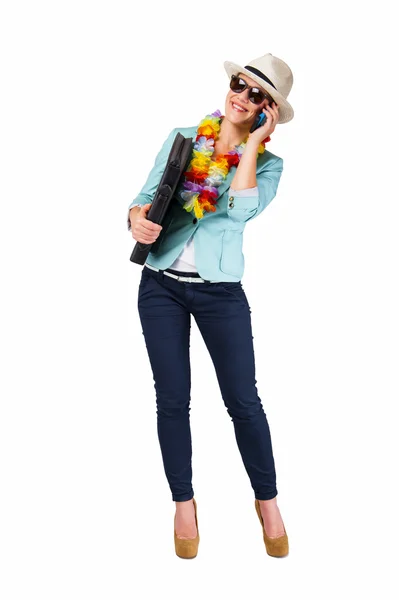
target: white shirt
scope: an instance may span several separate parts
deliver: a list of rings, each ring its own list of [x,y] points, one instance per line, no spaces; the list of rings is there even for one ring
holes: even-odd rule
[[[186,272],[198,272],[195,263],[194,238],[195,230],[192,235],[186,243],[179,255],[169,268],[179,271]],[[230,188],[231,192],[236,196],[253,196],[258,195],[258,186],[241,190],[234,190]],[[143,206],[139,203],[136,203],[129,207],[128,216],[128,224],[130,223],[129,219],[130,209],[136,206]]]

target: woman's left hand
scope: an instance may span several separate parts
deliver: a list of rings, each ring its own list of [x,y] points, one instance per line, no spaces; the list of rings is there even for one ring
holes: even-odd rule
[[[265,113],[267,119],[265,123],[254,131],[249,134],[248,141],[259,144],[272,133],[273,133],[278,122],[279,116],[278,112],[279,108],[275,102],[273,102],[272,105],[268,105],[261,111]]]

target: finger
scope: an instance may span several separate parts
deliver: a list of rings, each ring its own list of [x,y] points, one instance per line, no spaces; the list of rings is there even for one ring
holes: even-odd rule
[[[142,243],[152,243],[155,241],[154,238],[155,236],[142,231],[137,227],[136,227],[133,233],[133,237],[138,241]]]
[[[148,237],[148,238],[155,239],[160,235],[160,231],[157,230],[157,231],[144,228],[145,227],[140,227],[140,223],[137,223],[136,233],[140,235]]]
[[[274,122],[275,118],[273,113],[269,110],[268,111],[266,106],[263,110],[265,112],[266,118],[267,119],[263,126],[268,125],[266,126],[270,127],[270,124]]]
[[[137,239],[138,242],[144,244],[151,245],[155,242],[152,240],[146,240],[145,238],[139,237],[139,239]]]
[[[266,111],[266,115],[272,114],[273,115],[274,113],[272,109],[268,104],[267,106],[265,106],[263,110]]]
[[[151,221],[147,219],[143,219],[140,223],[141,226],[145,229],[147,233],[155,231],[160,231],[162,228],[162,226]]]
[[[145,232],[137,230],[136,229],[135,233],[137,237],[146,241],[146,243],[154,243],[157,239],[159,236],[159,234],[152,234]]]
[[[272,112],[278,112],[278,107],[276,103],[275,102],[271,102],[273,103],[266,105],[265,109],[266,108]]]
[[[265,108],[268,112],[268,114],[271,114],[273,119],[277,119],[278,117],[278,113],[274,107],[275,106],[269,105],[268,104]]]
[[[274,102],[271,108],[272,108],[276,117],[276,121],[277,120],[279,119],[279,106]]]
[[[267,112],[269,125],[273,125],[273,126],[277,123],[278,119],[278,115],[277,115],[271,110],[270,110]]]
[[[157,238],[157,236],[152,236],[144,234],[140,232],[136,232],[136,237],[143,243],[151,244],[155,242]]]

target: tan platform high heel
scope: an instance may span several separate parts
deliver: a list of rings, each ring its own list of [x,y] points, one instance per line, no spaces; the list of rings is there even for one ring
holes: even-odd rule
[[[192,539],[182,539],[178,538],[176,534],[176,530],[174,528],[174,537],[175,549],[176,555],[182,558],[193,558],[197,556],[199,543],[200,539],[198,526],[197,513],[197,505],[195,500],[193,497],[193,501],[195,513],[195,517],[197,529],[197,536]]]
[[[288,538],[284,525],[284,535],[280,536],[276,538],[271,538],[266,534],[263,520],[260,508],[259,500],[255,498],[255,507],[262,527],[264,543],[265,545],[267,554],[274,557],[283,557],[287,556],[289,552],[289,547]]]

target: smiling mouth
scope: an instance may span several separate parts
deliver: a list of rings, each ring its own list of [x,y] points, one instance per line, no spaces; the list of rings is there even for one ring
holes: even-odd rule
[[[236,103],[232,101],[231,104],[234,111],[242,113],[248,112],[247,110],[242,108],[241,106]]]

